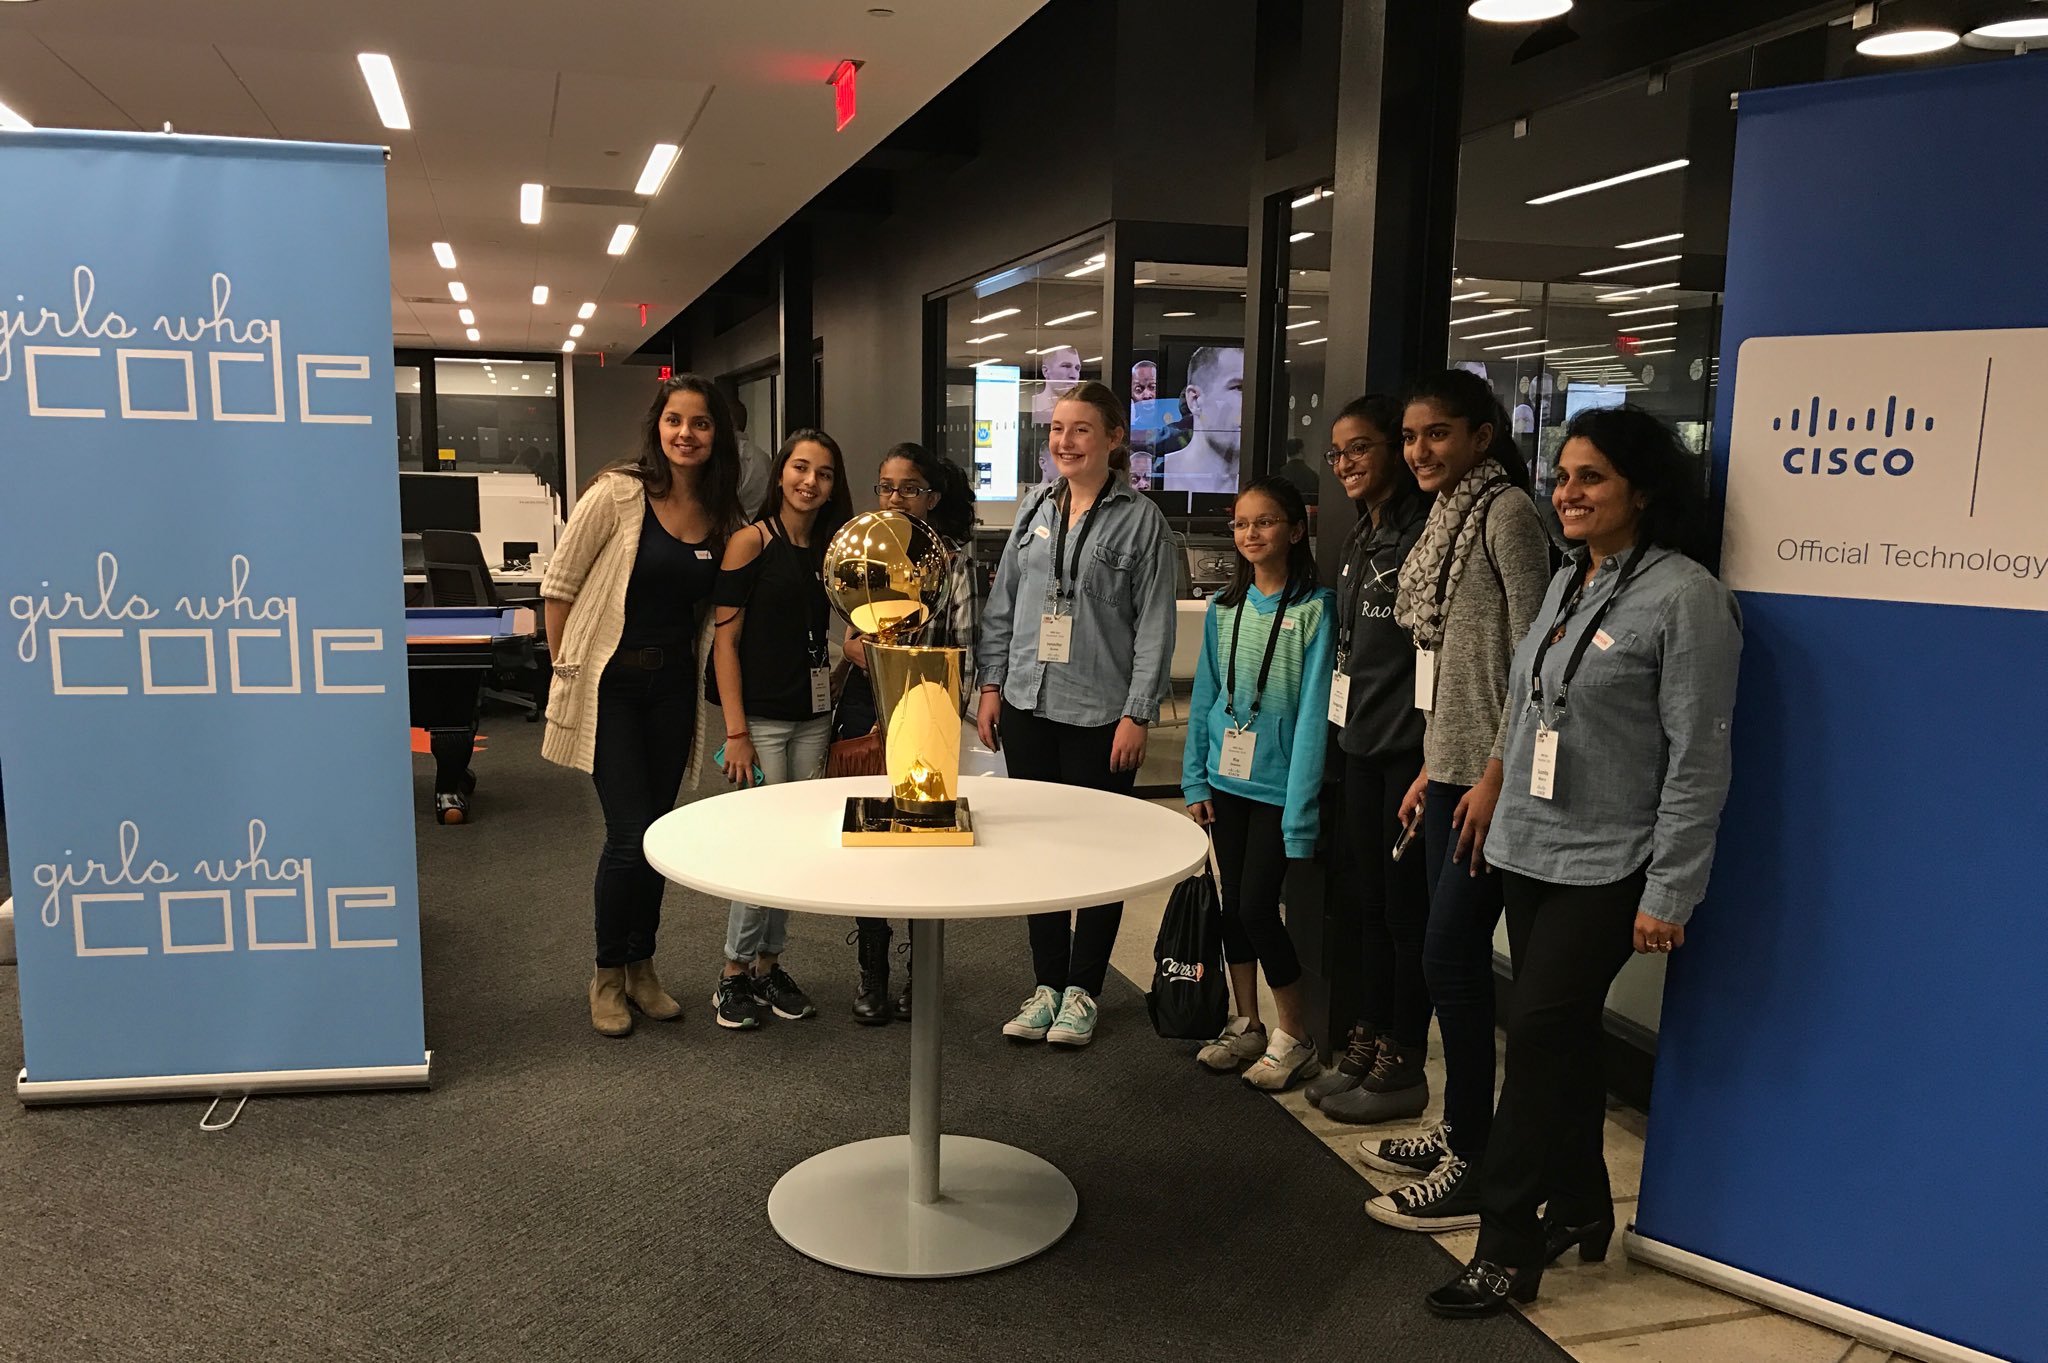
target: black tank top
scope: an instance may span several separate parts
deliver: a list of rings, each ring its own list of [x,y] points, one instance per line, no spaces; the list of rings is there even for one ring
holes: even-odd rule
[[[663,527],[650,502],[644,502],[643,525],[625,599],[624,627],[618,646],[623,649],[655,647],[679,650],[693,662],[693,638],[696,610],[712,595],[719,565],[709,543],[680,541]]]
[[[758,557],[741,569],[721,571],[712,597],[714,609],[739,608],[746,610],[739,643],[744,713],[766,719],[803,720],[819,715],[811,707],[810,669],[826,666],[830,613],[820,574],[822,553],[816,548],[800,548],[789,541],[778,517],[763,522],[770,534]],[[715,669],[708,682],[709,699],[719,701]]]

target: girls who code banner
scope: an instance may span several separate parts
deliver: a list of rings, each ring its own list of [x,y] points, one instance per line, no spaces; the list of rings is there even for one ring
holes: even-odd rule
[[[381,148],[41,130],[0,134],[0,428],[0,586],[10,617],[0,668],[0,730],[25,1056],[21,1096],[119,1096],[167,1089],[180,1076],[238,1075],[297,1084],[425,1081],[396,493],[384,166]]]

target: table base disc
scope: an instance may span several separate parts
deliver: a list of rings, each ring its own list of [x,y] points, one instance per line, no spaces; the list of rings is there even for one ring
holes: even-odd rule
[[[1032,1154],[995,1141],[960,1135],[941,1136],[939,1200],[929,1205],[914,1205],[909,1198],[911,1148],[907,1134],[860,1141],[827,1150],[793,1167],[776,1184],[767,1200],[771,1224],[783,1240],[805,1255],[837,1268],[876,1276],[932,1278],[972,1275],[1024,1261],[1051,1246],[1067,1231],[1078,1212],[1078,1196],[1071,1182],[1052,1164]]]

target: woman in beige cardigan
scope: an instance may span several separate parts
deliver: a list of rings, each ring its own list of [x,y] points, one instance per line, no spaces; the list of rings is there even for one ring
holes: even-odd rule
[[[595,877],[596,968],[588,990],[592,1027],[606,1036],[623,1037],[633,1028],[632,1007],[651,1019],[674,1019],[682,1008],[661,986],[652,963],[665,879],[645,861],[641,842],[649,824],[673,807],[687,769],[701,761],[699,679],[709,639],[707,610],[726,538],[743,521],[737,495],[741,461],[728,404],[709,379],[683,374],[660,384],[645,420],[639,457],[601,472],[580,496],[542,584],[547,635],[554,665],[543,750],[546,759],[593,774],[607,830]]]

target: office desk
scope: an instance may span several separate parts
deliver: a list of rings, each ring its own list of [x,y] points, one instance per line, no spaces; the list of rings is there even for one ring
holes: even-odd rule
[[[470,766],[484,686],[495,667],[520,665],[532,660],[536,625],[533,611],[523,608],[411,607],[406,613],[410,723],[427,732],[436,763],[436,820],[443,824],[462,824],[469,819],[468,799],[477,784]]]
[[[510,571],[493,568],[490,574],[501,598],[539,598],[543,573],[534,571]],[[420,605],[426,589],[427,579],[424,573],[408,572],[403,575],[405,602],[409,609]]]

